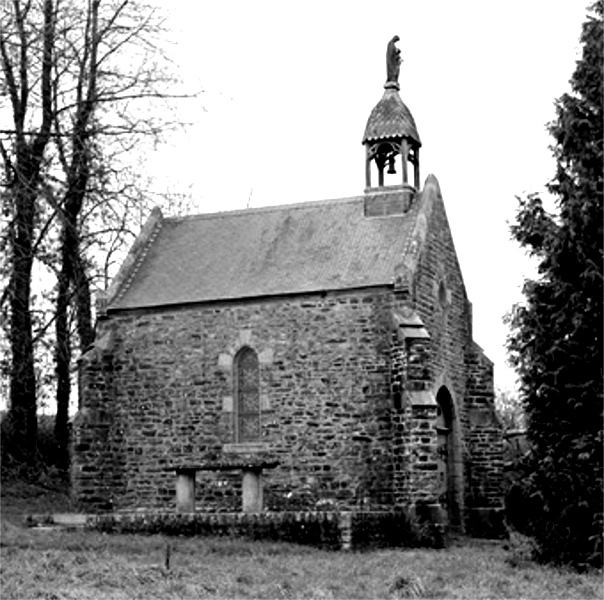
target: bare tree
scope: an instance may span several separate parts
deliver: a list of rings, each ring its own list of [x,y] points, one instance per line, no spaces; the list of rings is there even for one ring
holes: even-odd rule
[[[12,7],[3,8],[0,32],[0,49],[4,79],[13,114],[14,137],[11,152],[2,144],[0,150],[5,163],[6,195],[10,204],[11,219],[7,233],[11,252],[8,291],[10,310],[10,348],[11,352],[10,389],[10,406],[18,447],[25,459],[34,455],[37,431],[36,396],[34,365],[32,325],[30,312],[31,276],[34,257],[35,231],[39,190],[43,176],[45,153],[51,137],[52,115],[52,71],[55,28],[53,4],[51,0],[43,0],[41,22],[38,14],[32,18],[32,3],[14,0]],[[34,55],[31,51],[32,36],[39,41],[38,52]],[[31,76],[34,65],[38,76]]]
[[[13,228],[18,234],[21,222],[28,217],[28,236],[24,243],[16,234],[8,238],[14,256],[10,266],[10,328],[12,360],[11,383],[11,411],[26,403],[35,420],[36,397],[33,375],[33,347],[30,318],[31,268],[36,254],[56,276],[54,323],[57,413],[55,433],[60,444],[63,464],[67,458],[68,412],[71,388],[71,369],[74,346],[84,350],[93,342],[94,333],[91,289],[128,238],[128,234],[153,204],[153,198],[145,192],[141,175],[131,168],[132,158],[142,147],[157,143],[168,128],[179,125],[169,100],[186,95],[176,93],[178,83],[160,50],[162,23],[154,10],[138,1],[120,0],[44,0],[44,28],[36,28],[42,6],[33,0],[13,0],[13,11],[3,17],[2,48],[3,72],[7,78],[11,104],[15,115],[14,141],[10,147],[2,146],[11,201]],[[34,116],[41,113],[42,122],[35,137],[38,162],[35,178],[24,169],[33,161],[20,158],[19,131],[27,138]],[[16,122],[22,103],[19,93],[29,99],[30,123]],[[14,181],[24,181],[30,204],[24,207]],[[35,430],[28,428],[28,439],[35,439]],[[27,256],[30,263],[22,264],[21,253]],[[32,94],[34,85],[40,86],[40,93]],[[36,60],[42,47],[42,60]],[[32,239],[37,231],[39,243]],[[27,380],[29,388],[19,383]],[[27,388],[27,399],[21,398]]]

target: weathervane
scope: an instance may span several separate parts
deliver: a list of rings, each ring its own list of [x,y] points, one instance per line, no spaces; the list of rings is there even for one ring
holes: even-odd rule
[[[395,44],[401,39],[396,34],[388,43],[386,56],[387,68],[387,83],[394,83],[398,89],[399,87],[398,82],[400,70],[400,63],[402,62],[400,49],[397,48]]]

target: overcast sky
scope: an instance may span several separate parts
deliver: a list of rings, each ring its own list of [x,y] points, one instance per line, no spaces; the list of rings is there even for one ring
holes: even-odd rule
[[[182,106],[183,119],[193,122],[186,135],[173,137],[170,148],[148,158],[148,165],[176,191],[190,189],[201,213],[361,195],[364,188],[364,150],[361,141],[368,114],[381,97],[386,76],[385,54],[387,42],[397,33],[403,61],[400,75],[401,97],[413,114],[423,144],[420,157],[422,183],[430,172],[439,180],[469,298],[474,306],[474,337],[495,363],[496,386],[513,389],[515,376],[506,365],[504,346],[507,330],[501,318],[520,297],[523,278],[533,273],[527,259],[510,239],[508,223],[514,219],[517,194],[542,190],[555,171],[545,124],[554,118],[554,100],[569,89],[568,82],[580,52],[579,38],[588,2],[581,0],[510,0],[503,2],[437,0],[409,1],[254,1],[155,0],[166,8],[175,44],[172,51],[186,85],[204,90],[199,99]]]

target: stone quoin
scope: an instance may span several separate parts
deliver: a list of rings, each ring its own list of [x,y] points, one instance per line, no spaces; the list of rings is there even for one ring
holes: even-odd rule
[[[311,510],[371,511],[420,510],[452,528],[481,535],[496,523],[502,507],[502,429],[494,411],[493,365],[472,338],[472,315],[437,179],[430,174],[420,190],[419,151],[421,143],[413,117],[399,95],[397,37],[388,44],[388,77],[382,98],[371,112],[364,134],[366,189],[358,197],[167,219],[155,208],[106,294],[98,297],[96,342],[80,359],[80,407],[73,426],[72,489],[76,502],[92,511],[112,511],[142,509],[217,512]]]

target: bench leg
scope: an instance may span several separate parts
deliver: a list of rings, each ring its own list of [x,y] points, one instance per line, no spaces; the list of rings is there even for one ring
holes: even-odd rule
[[[243,471],[242,492],[242,510],[247,513],[262,512],[263,508],[263,489],[261,473],[257,471],[245,470]]]
[[[178,473],[176,483],[176,506],[177,512],[195,512],[195,472]]]

